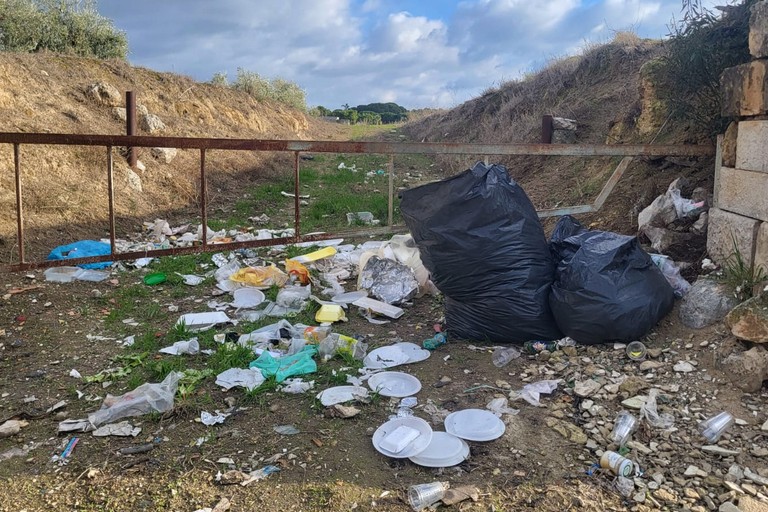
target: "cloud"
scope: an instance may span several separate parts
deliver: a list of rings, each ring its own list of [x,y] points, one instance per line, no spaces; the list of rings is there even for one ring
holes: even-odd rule
[[[411,108],[430,106],[452,106],[480,93],[483,89],[536,68],[549,59],[577,51],[588,41],[609,41],[617,30],[634,29],[642,36],[659,37],[667,33],[666,25],[681,9],[681,0],[476,0],[453,3],[441,0],[439,5],[418,0],[221,0],[213,6],[209,0],[134,0],[130,2],[104,2],[99,11],[128,33],[133,64],[190,75],[199,80],[208,80],[217,72],[226,72],[231,80],[239,67],[269,77],[282,77],[299,83],[307,92],[309,104],[337,108],[343,103],[357,104],[392,100]],[[710,6],[723,0],[706,0]]]

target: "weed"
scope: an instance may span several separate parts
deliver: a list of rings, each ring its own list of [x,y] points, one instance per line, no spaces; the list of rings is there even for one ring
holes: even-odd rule
[[[242,346],[234,343],[226,343],[219,346],[218,350],[207,359],[207,366],[213,373],[218,374],[230,368],[246,368],[255,358],[254,352],[251,348]]]
[[[759,266],[752,265],[748,265],[745,261],[736,243],[735,237],[732,234],[733,252],[726,260],[723,265],[723,281],[735,290],[736,297],[741,300],[745,300],[752,297],[755,286],[768,279],[765,269]]]

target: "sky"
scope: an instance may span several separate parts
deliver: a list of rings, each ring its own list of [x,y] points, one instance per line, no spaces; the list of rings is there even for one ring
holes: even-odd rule
[[[395,102],[409,109],[431,107],[450,108],[479,95],[485,90],[541,68],[550,60],[579,52],[590,44],[610,41],[616,32],[630,30],[642,37],[663,38],[668,34],[671,21],[681,16],[682,0],[340,0],[100,0],[97,10],[128,35],[130,61],[133,65],[190,76],[198,81],[210,81],[215,73],[225,73],[230,82],[236,78],[238,67],[271,79],[278,77],[298,83],[305,91],[308,105],[334,109],[376,102]],[[728,0],[702,0],[705,6],[724,5]]]

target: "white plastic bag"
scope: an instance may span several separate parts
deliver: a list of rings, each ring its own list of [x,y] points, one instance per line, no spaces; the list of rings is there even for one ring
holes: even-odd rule
[[[645,419],[649,425],[656,428],[667,429],[673,426],[674,422],[674,417],[668,413],[658,413],[657,406],[657,397],[660,390],[654,388],[649,391],[648,397],[645,402],[641,407],[640,412],[640,417]]]
[[[172,372],[160,383],[146,383],[139,386],[134,390],[119,396],[107,395],[101,409],[89,415],[88,420],[94,427],[113,422],[126,417],[138,416],[153,412],[165,413],[172,410],[179,379],[184,375],[180,372]]]

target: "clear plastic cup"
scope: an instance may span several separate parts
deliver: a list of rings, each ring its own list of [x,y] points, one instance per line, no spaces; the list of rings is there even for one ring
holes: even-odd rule
[[[642,361],[646,358],[647,350],[644,344],[638,341],[632,341],[627,345],[626,349],[626,353],[629,358],[634,361]]]
[[[611,440],[620,446],[626,445],[633,431],[635,430],[637,421],[633,415],[626,411],[621,411],[616,418],[611,436]]]
[[[520,357],[521,353],[517,348],[513,347],[500,347],[495,349],[492,356],[492,361],[495,366],[500,368],[505,366],[511,361]]]
[[[430,482],[432,483],[419,484],[410,486],[408,490],[408,500],[413,510],[420,511],[442,499],[449,486],[449,482]]]
[[[734,418],[729,412],[722,412],[699,423],[698,429],[702,435],[711,443],[715,443],[720,438],[722,434],[734,424]]]

